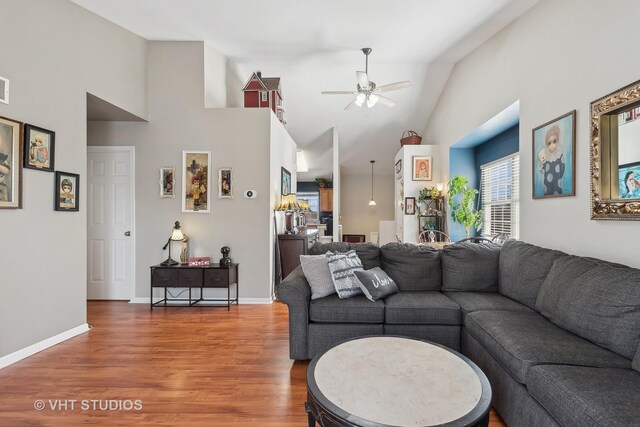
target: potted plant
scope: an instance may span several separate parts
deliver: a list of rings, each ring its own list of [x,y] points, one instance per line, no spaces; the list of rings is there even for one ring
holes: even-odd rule
[[[455,176],[449,183],[449,195],[448,204],[451,208],[451,216],[454,222],[460,223],[465,227],[466,237],[470,237],[470,232],[472,226],[478,231],[482,230],[484,216],[483,211],[479,210],[474,207],[476,197],[478,190],[472,188],[468,185],[468,181],[465,177],[459,176]]]
[[[315,181],[319,186],[319,188],[326,188],[327,184],[327,180],[324,178],[316,178]]]

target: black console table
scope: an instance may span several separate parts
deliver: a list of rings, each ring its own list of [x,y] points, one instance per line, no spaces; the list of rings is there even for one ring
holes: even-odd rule
[[[213,264],[209,266],[190,267],[185,265],[165,266],[161,265],[151,266],[151,284],[150,309],[161,304],[168,307],[168,302],[179,301],[188,303],[188,305],[182,304],[172,304],[183,306],[192,306],[200,302],[225,302],[228,310],[233,303],[238,304],[239,286],[238,264],[233,264],[229,267],[222,267],[218,264]],[[227,288],[227,298],[203,298],[204,289]],[[167,297],[167,288],[187,288],[189,297],[180,299]],[[154,303],[153,298],[153,288],[164,288],[164,298]],[[235,298],[231,299],[230,291],[234,284],[236,289]],[[195,288],[199,290],[198,297],[193,296],[191,291]]]

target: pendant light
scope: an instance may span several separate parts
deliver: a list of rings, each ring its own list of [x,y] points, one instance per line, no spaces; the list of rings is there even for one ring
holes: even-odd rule
[[[376,160],[370,160],[371,166],[371,199],[369,203],[369,206],[376,206],[376,203],[373,196],[373,168],[375,161]]]

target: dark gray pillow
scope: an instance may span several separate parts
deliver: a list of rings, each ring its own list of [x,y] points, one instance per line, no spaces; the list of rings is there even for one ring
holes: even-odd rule
[[[354,273],[358,281],[359,286],[364,294],[369,300],[374,301],[378,300],[399,291],[397,286],[393,280],[381,269],[378,266],[371,269],[363,271],[355,271]]]
[[[640,372],[640,345],[639,345],[637,350],[636,351],[634,358],[632,362],[632,368],[637,371]]]
[[[349,249],[349,244],[344,242],[336,242],[324,243],[316,242],[309,251],[309,255],[323,255],[328,252],[332,252],[337,253],[335,252],[346,253]]]
[[[442,251],[442,268],[443,280],[442,291],[498,292],[498,267],[500,252],[500,245],[489,243],[462,242],[444,247]]]
[[[343,253],[335,253],[329,252],[325,254],[327,258],[328,265],[332,275],[333,282],[339,298],[343,299],[362,294],[360,287],[356,278],[354,272],[359,270],[363,271],[362,264],[354,250]]]
[[[378,246],[372,243],[352,243],[348,246],[350,250],[355,250],[362,263],[365,270],[371,269],[375,267],[381,267],[381,263],[380,258],[381,254],[380,249]]]
[[[300,258],[302,269],[312,291],[311,300],[321,298],[336,293],[336,290],[333,281],[331,272],[329,268],[327,259],[325,255],[301,255]]]
[[[426,246],[419,246],[412,244],[403,244],[394,242],[386,244],[381,247],[382,259],[382,269],[386,272],[388,276],[394,280],[400,291],[421,290],[440,290],[442,283],[442,275],[440,261],[440,252],[436,249]]]
[[[537,298],[536,309],[556,325],[629,359],[633,359],[640,343],[640,270],[605,262],[576,256],[565,256],[556,260],[543,285]]]
[[[531,308],[535,308],[538,293],[554,262],[559,256],[567,255],[562,252],[539,247],[517,240],[509,240],[502,245],[500,254],[498,276],[498,287],[500,293]]]

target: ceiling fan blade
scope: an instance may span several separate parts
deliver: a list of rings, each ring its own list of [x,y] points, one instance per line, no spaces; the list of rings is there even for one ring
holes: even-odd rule
[[[393,107],[397,105],[396,102],[388,98],[381,95],[377,95],[378,98],[377,102],[388,107]]]
[[[357,92],[351,91],[322,91],[321,94],[337,95],[348,94],[357,94]]]
[[[403,88],[410,86],[410,82],[408,81],[400,81],[402,82],[398,82],[380,86],[376,87],[376,91],[385,92],[402,89]]]
[[[358,84],[362,89],[367,90],[368,90],[369,86],[370,86],[368,77],[366,72],[360,71],[356,71]]]
[[[358,107],[357,100],[358,99],[356,99],[346,106],[344,110],[350,110]]]

